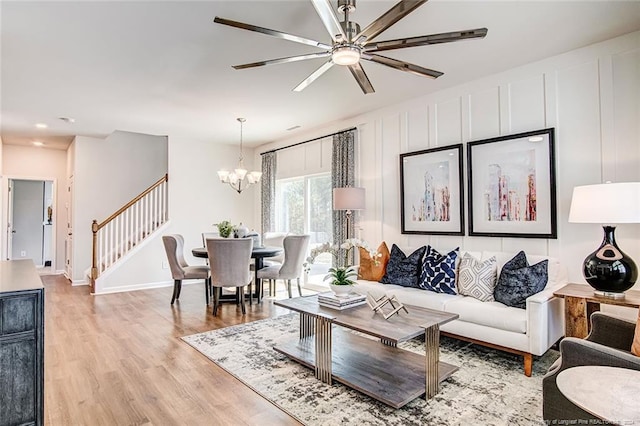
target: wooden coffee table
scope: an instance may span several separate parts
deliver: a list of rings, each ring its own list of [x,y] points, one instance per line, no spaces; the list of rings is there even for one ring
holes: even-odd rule
[[[335,310],[319,306],[316,295],[275,301],[274,304],[300,313],[300,331],[299,338],[274,347],[275,350],[314,370],[316,378],[329,385],[335,380],[395,408],[399,408],[424,394],[427,400],[437,394],[440,383],[456,371],[458,367],[439,361],[439,326],[456,319],[458,315],[407,305],[408,313],[402,313],[385,320],[380,314],[376,314],[366,305],[343,310]],[[425,356],[397,348],[397,343],[425,335]],[[373,339],[353,333],[346,329],[354,330],[377,339]]]

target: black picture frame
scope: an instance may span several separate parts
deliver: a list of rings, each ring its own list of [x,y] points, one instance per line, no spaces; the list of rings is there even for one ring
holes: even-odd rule
[[[467,148],[469,236],[536,238],[557,239],[557,214],[554,127],[469,142]]]
[[[464,235],[465,229],[464,206],[463,151],[463,144],[456,144],[400,154],[401,234],[450,235]]]

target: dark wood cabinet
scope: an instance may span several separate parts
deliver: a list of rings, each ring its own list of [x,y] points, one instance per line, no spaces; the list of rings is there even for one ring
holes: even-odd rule
[[[0,426],[27,425],[42,425],[44,412],[43,394],[44,378],[44,287],[32,261],[28,260],[0,261]]]

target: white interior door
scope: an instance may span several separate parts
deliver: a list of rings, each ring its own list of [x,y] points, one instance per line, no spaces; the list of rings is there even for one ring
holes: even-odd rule
[[[13,200],[12,245],[11,259],[32,259],[36,266],[43,266],[43,239],[44,227],[43,225],[44,181],[32,180],[14,179],[12,188]]]
[[[69,197],[66,206],[66,223],[67,233],[65,241],[65,270],[67,277],[71,280],[73,280],[73,223],[72,216],[73,208],[72,210],[73,202],[73,176],[69,178],[68,185],[68,193]]]
[[[9,260],[11,259],[12,250],[13,232],[13,193],[14,195],[13,186],[13,180],[9,178],[8,183],[8,200],[7,223],[7,230],[6,228],[7,236],[7,244],[6,259]]]

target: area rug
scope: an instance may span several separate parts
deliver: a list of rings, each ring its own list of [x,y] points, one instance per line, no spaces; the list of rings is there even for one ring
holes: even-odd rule
[[[532,378],[524,376],[521,357],[445,337],[441,338],[441,360],[460,367],[454,375],[441,383],[439,393],[429,401],[419,398],[397,410],[338,383],[331,386],[318,381],[311,370],[298,364],[271,348],[285,340],[298,338],[298,314],[293,313],[277,317],[183,337],[183,340],[268,400],[306,425],[542,425],[542,377],[558,356],[558,352],[551,350],[542,357],[534,359]],[[398,346],[408,350],[424,354],[424,340],[415,339]]]

